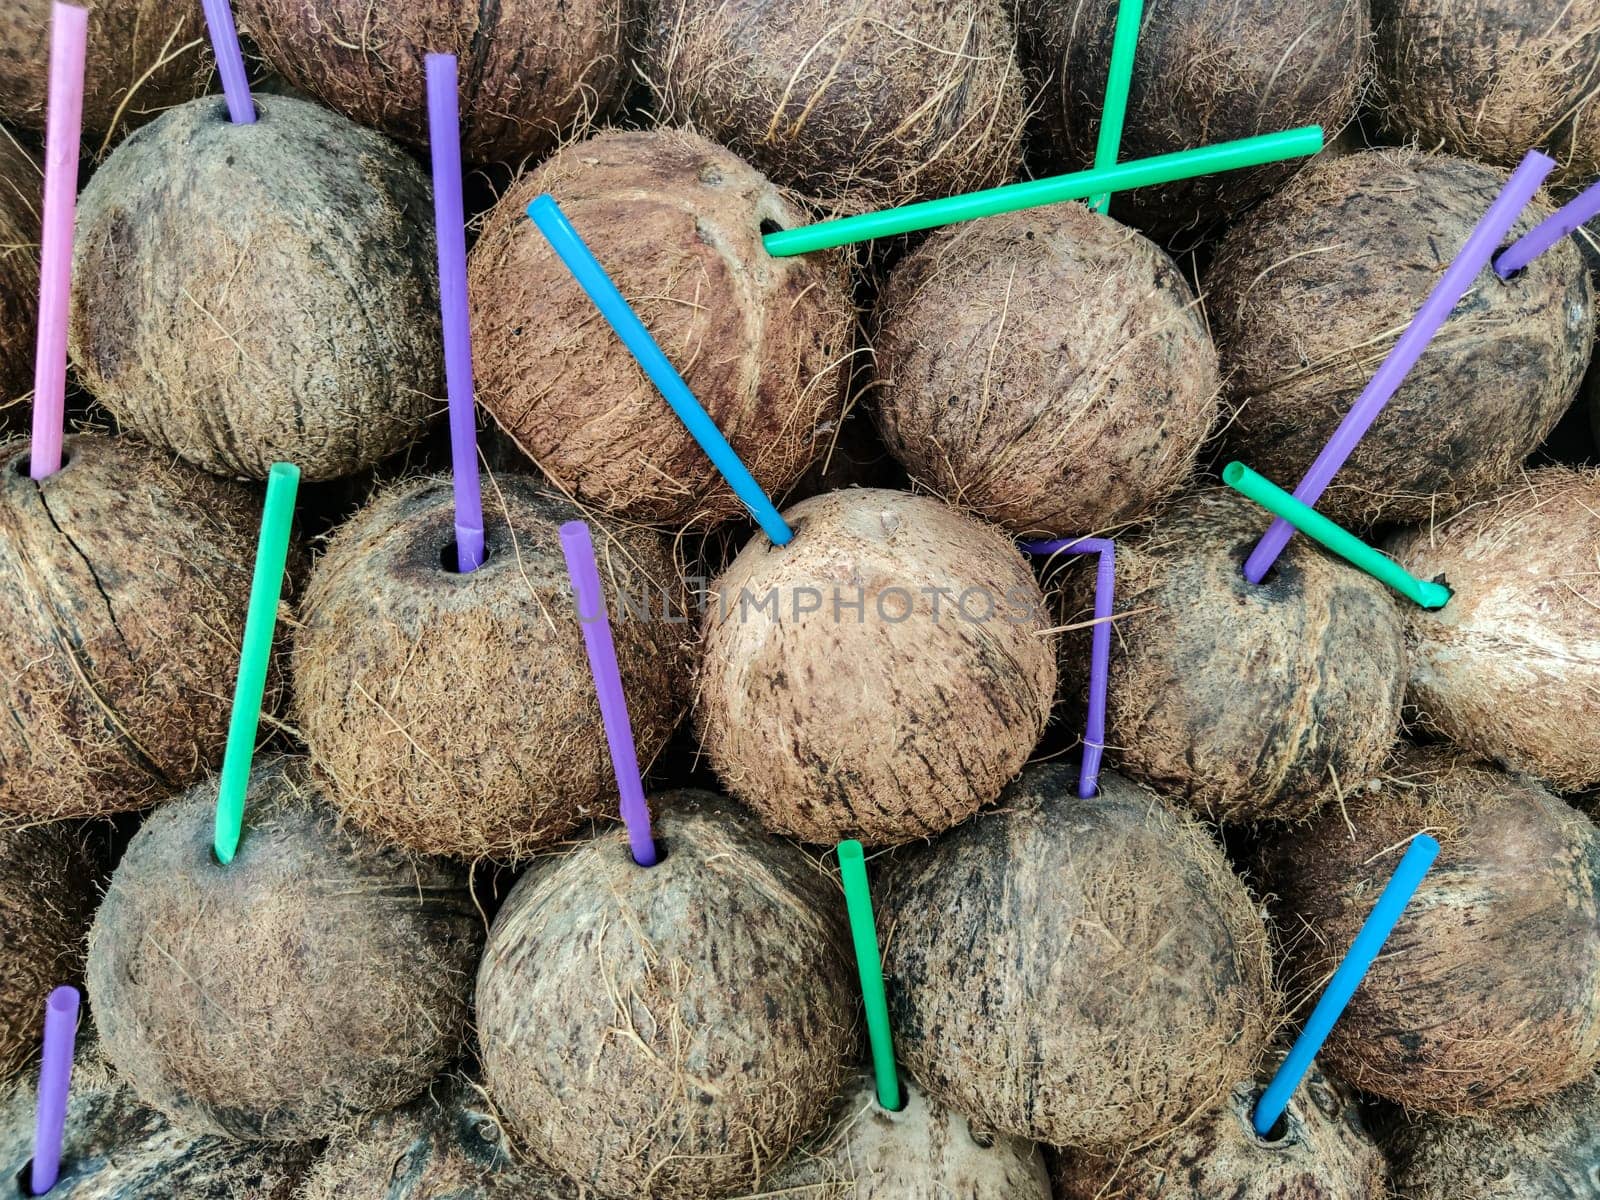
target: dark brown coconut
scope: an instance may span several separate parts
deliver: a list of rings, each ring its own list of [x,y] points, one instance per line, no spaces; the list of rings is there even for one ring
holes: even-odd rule
[[[1192,291],[1168,255],[1136,233],[1080,205],[1066,204],[952,227],[933,236],[895,269],[880,310],[875,345],[879,387],[876,412],[886,442],[918,483],[1021,534],[1050,535],[1091,532],[1141,518],[1184,483],[1218,411],[1217,355]]]
[[[1401,150],[1374,150],[1316,163],[1230,230],[1205,281],[1208,309],[1237,416],[1227,431],[1231,453],[1287,489],[1298,483],[1505,182],[1502,174],[1474,162]],[[1593,292],[1580,252],[1565,240],[1508,282],[1486,267],[1316,506],[1328,516],[1354,526],[1446,515],[1510,477],[1555,425],[1578,392],[1593,343]],[[1526,231],[1550,211],[1537,201],[1524,213],[1511,237]]]
[[[1108,744],[1121,768],[1214,820],[1237,822],[1298,819],[1377,774],[1397,737],[1406,673],[1403,618],[1392,594],[1375,580],[1300,537],[1290,544],[1262,585],[1252,585],[1242,575],[1242,563],[1271,520],[1263,510],[1231,492],[1210,489],[1183,498],[1145,533],[1117,542],[1115,627],[1108,701]],[[1092,615],[1093,566],[1085,563],[1069,579],[1065,611],[1071,624]],[[1090,631],[1083,628],[1066,641],[1063,653],[1073,662],[1088,662]]]
[[[874,209],[1007,183],[1018,168],[1027,105],[1008,5],[999,0],[852,0],[819,5],[801,0],[656,0],[644,65],[666,114],[725,142],[780,182],[819,197],[843,199],[852,205]]]
[[[825,450],[841,411],[854,330],[854,312],[837,254],[774,259],[760,245],[764,229],[801,224],[805,218],[765,178],[735,156],[692,133],[662,129],[654,132],[609,132],[568,147],[510,188],[490,214],[469,262],[478,397],[499,423],[554,481],[584,503],[646,522],[670,525],[714,523],[745,511],[718,473],[526,215],[528,202],[549,191],[733,447],[769,494],[782,494]]]
[[[348,1117],[401,1104],[418,1094],[458,1051],[467,1017],[470,971],[482,941],[481,925],[462,875],[440,863],[394,854],[336,828],[302,759],[276,758],[257,766],[250,779],[240,851],[226,868],[216,861],[212,847],[217,786],[205,783],[159,809],[145,823],[117,867],[90,933],[87,978],[91,1006],[106,1056],[143,1099],[185,1130],[246,1140],[299,1141],[326,1137]]]
[[[292,460],[310,482],[350,474],[399,449],[421,434],[436,403],[441,355],[430,194],[420,168],[391,143],[314,104],[262,94],[256,124],[233,125],[220,98],[201,99],[167,113],[117,147],[84,189],[78,211],[70,346],[83,382],[126,428],[217,474],[264,478],[273,461]]]
[[[327,784],[329,799],[367,833],[418,851],[464,858],[519,858],[575,829],[584,819],[617,812],[617,791],[577,610],[571,597],[558,527],[582,514],[526,477],[501,475],[485,481],[487,561],[470,575],[455,571],[453,497],[449,479],[414,480],[380,496],[337,532],[306,587],[294,654],[295,722]],[[689,617],[670,554],[660,538],[646,530],[611,531],[592,524],[635,741],[645,766],[665,744],[687,704]]]
[[[5,128],[0,125],[0,430],[21,425],[25,409],[23,399],[32,389],[36,339],[36,321],[39,280],[38,261],[40,230],[39,208],[42,177],[38,165]]]
[[[7,633],[0,641],[0,679],[5,679],[8,719],[0,721],[0,824],[100,815],[144,806],[195,780],[220,761],[226,734],[260,520],[260,501],[243,488],[212,478],[129,439],[82,435],[66,438],[64,468],[38,485],[27,476],[28,450],[24,441],[0,447],[0,612],[7,613]],[[265,710],[275,712],[280,690],[275,672],[269,676]]]
[[[1408,701],[1418,709],[1418,722],[1476,753],[1530,773],[1566,792],[1600,785],[1600,574],[1596,574],[1595,549],[1600,543],[1600,473],[1551,467],[1529,472],[1492,499],[1432,528],[1403,535],[1391,547],[1402,562],[1421,578],[1445,577],[1455,594],[1443,610],[1410,612],[1407,625],[1412,663]]]
[[[1135,784],[1106,771],[1095,799],[1076,798],[1076,773],[1056,765],[1035,765],[1002,795],[1000,807],[954,830],[925,850],[903,852],[880,891],[891,1016],[899,1057],[928,1094],[986,1128],[1097,1153],[1162,1136],[1220,1099],[1233,1080],[1252,1076],[1275,1010],[1265,929],[1251,899],[1201,825]]]
[[[656,834],[668,852],[654,869],[636,866],[620,829],[604,835],[520,880],[496,921],[477,979],[477,1022],[488,1091],[509,1129],[539,1158],[599,1196],[615,1199],[689,1200],[751,1191],[806,1136],[823,1122],[858,1050],[853,1018],[857,995],[839,891],[799,849],[767,837],[746,812],[710,793],[682,791],[655,799]]]
[[[938,834],[990,803],[1026,760],[1044,731],[1057,681],[1044,602],[1028,564],[1001,533],[932,499],[888,490],[854,489],[812,497],[785,512],[796,536],[782,548],[758,534],[713,584],[703,623],[703,657],[696,714],[703,750],[730,793],[757,811],[770,829],[809,841],[830,844],[846,837],[884,845]]]
[[[1348,798],[1343,810],[1322,813],[1309,828],[1286,835],[1268,856],[1268,878],[1281,898],[1281,925],[1290,941],[1290,977],[1298,988],[1316,992],[1343,956],[1413,835],[1426,829],[1439,839],[1441,852],[1318,1057],[1327,1072],[1416,1112],[1474,1113],[1527,1102],[1583,1078],[1600,1058],[1600,834],[1591,822],[1526,777],[1506,775],[1436,748],[1404,754],[1379,789]]]

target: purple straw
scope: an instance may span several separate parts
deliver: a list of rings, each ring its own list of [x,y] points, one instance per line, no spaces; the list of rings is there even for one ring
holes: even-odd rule
[[[1522,237],[1495,260],[1494,269],[1502,279],[1506,279],[1559,242],[1600,212],[1600,181],[1597,181]]]
[[[235,124],[250,124],[256,122],[256,109],[249,90],[243,57],[229,0],[203,0],[203,6],[231,120]]]
[[[636,864],[652,868],[658,861],[624,692],[589,529],[584,521],[569,521],[560,527],[560,537],[595,685],[620,796],[620,807]]]
[[[1293,492],[1295,498],[1312,507],[1404,380],[1462,296],[1466,293],[1554,166],[1554,160],[1536,150],[1529,152],[1468,238],[1395,345]],[[1245,563],[1244,574],[1251,583],[1259,584],[1293,536],[1293,525],[1276,517]]]
[[[63,986],[53,989],[47,998],[36,1116],[35,1148],[32,1162],[30,1188],[32,1195],[41,1196],[49,1192],[58,1180],[81,994],[75,987]]]
[[[1087,720],[1078,793],[1081,798],[1091,798],[1098,794],[1098,775],[1104,751],[1115,576],[1115,545],[1112,539],[1084,538],[1022,543],[1024,551],[1034,555],[1068,554],[1098,554],[1094,604],[1095,623],[1092,631],[1090,685]]]

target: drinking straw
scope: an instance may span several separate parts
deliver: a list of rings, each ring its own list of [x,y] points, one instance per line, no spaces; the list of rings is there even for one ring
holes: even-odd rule
[[[231,121],[235,124],[250,124],[256,122],[256,109],[249,90],[243,57],[229,0],[203,0],[203,7]]]
[[[1312,1061],[1370,967],[1439,852],[1439,844],[1430,835],[1416,834],[1290,1051],[1255,1107],[1253,1125],[1258,1136],[1266,1137],[1285,1110],[1289,1099],[1311,1066]]]
[[[1376,550],[1328,518],[1236,460],[1228,464],[1222,472],[1223,481],[1245,496],[1425,609],[1442,608],[1452,596],[1451,590],[1440,583],[1418,579],[1391,558]]]
[[[35,1197],[48,1193],[58,1181],[80,1001],[78,988],[61,985],[50,992],[46,1002],[42,1056],[38,1088],[34,1150],[31,1169],[30,1190]]]
[[[454,488],[457,567],[463,573],[475,571],[484,559],[484,527],[477,453],[475,409],[468,308],[465,225],[458,103],[457,58],[450,54],[428,54],[425,61],[436,222],[436,234]]]
[[[658,864],[657,848],[652,837],[650,816],[641,778],[631,724],[590,532],[586,523],[578,519],[561,525],[559,535],[574,596],[620,796],[620,807],[635,862],[644,868]]]
[[[1120,148],[1138,36],[1142,19],[1143,0],[1120,0],[1108,73],[1107,90],[1100,123],[1094,166],[1099,169],[1115,165]],[[1111,194],[1107,191],[1096,195],[1089,202],[1090,209],[1103,213],[1108,210]]]
[[[1120,191],[1314,154],[1323,148],[1323,132],[1321,126],[1304,127],[1077,172],[816,223],[765,235],[763,245],[773,256],[790,256],[1063,201],[1078,200],[1103,192]]]
[[[673,410],[774,544],[785,545],[794,536],[780,514],[703,408],[566,217],[553,197],[544,193],[527,207],[530,217]]]
[[[1540,151],[1529,152],[1470,235],[1314,462],[1294,490],[1295,498],[1312,507],[1399,387],[1458,302],[1468,290],[1555,163]],[[1293,525],[1277,516],[1246,560],[1244,574],[1251,583],[1259,583],[1293,536]]]
[[[1033,555],[1072,554],[1098,554],[1094,604],[1095,623],[1092,628],[1090,682],[1087,718],[1078,794],[1080,798],[1092,798],[1098,794],[1098,775],[1104,752],[1115,573],[1115,545],[1113,539],[1083,538],[1023,543],[1023,549]]]
[[[894,1056],[876,927],[861,842],[847,839],[837,847],[849,921],[861,985],[880,1107],[891,1112],[902,1110],[902,1099]]]
[[[1600,181],[1597,181],[1528,232],[1494,260],[1494,269],[1502,279],[1506,279],[1570,234],[1600,212]]]
[[[276,462],[269,471],[263,515],[228,736],[218,792],[214,839],[215,856],[224,865],[232,862],[241,837],[245,798],[254,752],[288,550],[300,470],[288,462]]]
[[[30,452],[30,477],[40,481],[60,470],[64,437],[68,322],[79,159],[88,14],[84,8],[56,2],[52,10],[45,165],[41,235],[40,292],[36,349],[33,422]]]

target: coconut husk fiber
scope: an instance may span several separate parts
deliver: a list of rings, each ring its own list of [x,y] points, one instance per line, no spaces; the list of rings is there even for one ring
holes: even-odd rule
[[[513,185],[490,213],[469,262],[477,396],[500,425],[560,488],[589,507],[664,526],[709,525],[743,515],[746,510],[526,215],[528,202],[549,191],[757,481],[771,495],[783,494],[827,450],[842,409],[854,345],[855,317],[841,254],[772,258],[761,245],[764,231],[804,223],[805,217],[770,181],[734,155],[689,131],[607,132],[567,147]]]
[[[90,932],[87,983],[94,1020],[107,1058],[143,1099],[185,1130],[251,1141],[304,1141],[326,1137],[355,1116],[404,1103],[418,1094],[458,1053],[467,1021],[471,970],[483,941],[482,925],[461,872],[440,862],[400,855],[338,828],[301,758],[274,758],[257,765],[250,778],[240,850],[228,866],[217,863],[212,847],[217,786],[204,783],[157,810],[138,832],[115,872]]]
[[[1265,928],[1250,896],[1201,825],[1130,780],[1102,771],[1096,798],[1076,798],[1076,773],[1057,765],[1033,765],[1003,794],[997,809],[960,826],[925,849],[900,851],[878,893],[890,1013],[899,1059],[926,1094],[987,1129],[1102,1154],[1161,1137],[1221,1100],[1236,1079],[1252,1077],[1276,1014]]]
[[[74,260],[74,297],[69,339],[72,359],[85,385],[126,429],[217,474],[264,479],[273,461],[294,461],[308,483],[353,474],[418,439],[439,404],[441,351],[431,195],[418,164],[390,142],[317,105],[282,96],[259,95],[255,124],[232,125],[222,98],[200,99],[170,111],[123,142],[95,173],[80,197]]]
[[[823,1125],[859,1051],[855,1017],[858,994],[838,887],[798,848],[767,836],[748,813],[712,793],[679,791],[654,798],[655,836],[667,854],[653,869],[636,866],[622,830],[605,833],[519,881],[496,920],[477,980],[477,1024],[488,1092],[506,1125],[527,1151],[603,1200],[688,1200],[754,1192],[796,1145]]]
[[[22,426],[26,410],[24,398],[32,391],[39,282],[38,258],[40,231],[39,205],[43,179],[38,165],[10,131],[0,125],[0,431]]]
[[[1329,439],[1504,184],[1504,173],[1466,160],[1389,148],[1313,163],[1281,192],[1242,219],[1224,238],[1203,283],[1235,417],[1225,439],[1231,453],[1287,489],[1294,486]],[[1565,239],[1507,282],[1486,266],[1316,505],[1326,516],[1359,529],[1379,521],[1440,519],[1508,480],[1544,439],[1577,396],[1593,344],[1593,291],[1580,251]],[[1514,240],[1551,212],[1547,199],[1531,203],[1510,236]]]
[[[449,478],[415,479],[386,491],[335,532],[306,589],[293,659],[295,720],[336,807],[370,835],[417,851],[467,859],[524,857],[597,816],[616,814],[619,799],[590,667],[559,538],[560,525],[584,515],[531,478],[502,474],[484,478],[487,560],[468,575],[455,571],[453,494]],[[666,542],[651,531],[591,523],[635,745],[646,767],[665,744],[688,704],[692,639],[686,600]]]
[[[27,476],[28,445],[18,440],[0,448],[0,610],[8,614],[7,635],[0,639],[0,671],[9,719],[0,722],[0,825],[101,815],[143,807],[194,781],[220,761],[225,743],[260,522],[260,501],[247,489],[204,474],[130,439],[84,434],[66,438],[62,471],[37,484]],[[269,672],[264,711],[274,713],[281,694],[276,672]]]

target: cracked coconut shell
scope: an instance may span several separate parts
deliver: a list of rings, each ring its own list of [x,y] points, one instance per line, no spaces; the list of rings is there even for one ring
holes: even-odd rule
[[[42,177],[39,166],[4,127],[0,125],[0,429],[22,427],[26,414],[25,397],[32,391],[35,360],[37,307],[39,286],[38,245],[40,238],[39,208]]]

